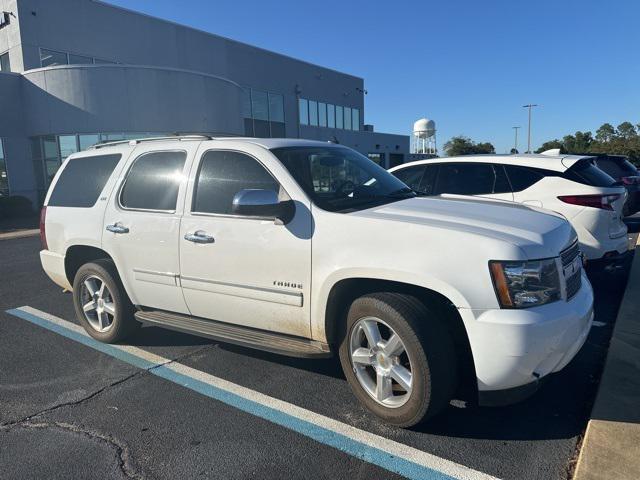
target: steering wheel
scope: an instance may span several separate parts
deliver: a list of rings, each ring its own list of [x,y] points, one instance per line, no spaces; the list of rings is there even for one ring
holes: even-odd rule
[[[356,186],[354,182],[350,180],[343,180],[336,188],[336,192],[344,195],[348,195],[352,193],[356,188]]]

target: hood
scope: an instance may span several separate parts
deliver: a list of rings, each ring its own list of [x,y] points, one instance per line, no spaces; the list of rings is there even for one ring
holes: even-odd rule
[[[354,213],[356,215],[376,220],[427,226],[491,238],[509,243],[520,248],[528,259],[546,258],[558,256],[561,251],[569,246],[577,239],[577,235],[568,221],[561,215],[550,211],[506,201],[458,195],[442,195],[431,197],[417,197]]]

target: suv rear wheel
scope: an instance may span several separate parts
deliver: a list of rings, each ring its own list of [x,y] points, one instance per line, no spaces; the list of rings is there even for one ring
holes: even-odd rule
[[[356,397],[371,411],[386,422],[401,427],[411,427],[442,411],[450,401],[457,385],[457,367],[453,341],[438,315],[414,297],[393,293],[375,293],[360,297],[353,302],[348,312],[344,334],[340,347],[340,360],[346,377]]]
[[[134,319],[134,309],[121,283],[115,266],[112,261],[104,259],[85,264],[78,270],[74,278],[73,291],[74,303],[76,314],[80,323],[93,338],[106,343],[114,343],[124,339],[141,325]]]

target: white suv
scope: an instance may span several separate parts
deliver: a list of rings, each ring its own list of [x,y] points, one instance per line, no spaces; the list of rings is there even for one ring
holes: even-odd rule
[[[627,228],[621,219],[627,193],[624,187],[616,184],[614,179],[595,166],[591,157],[562,155],[557,151],[549,151],[542,154],[520,155],[482,155],[440,158],[410,162],[388,170],[421,195],[457,194],[472,195],[511,201],[544,208],[560,213],[570,221],[577,232],[581,250],[589,262],[610,269],[624,265],[628,252]]]
[[[301,357],[323,357],[338,351],[345,375],[361,403],[388,422],[400,426],[411,426],[445,408],[454,394],[470,394],[483,403],[514,401],[534,391],[540,379],[563,368],[583,345],[592,323],[593,292],[584,272],[574,229],[562,217],[515,204],[465,197],[419,198],[403,183],[359,153],[339,145],[299,140],[182,137],[114,143],[70,156],[57,173],[47,195],[42,215],[42,267],[54,282],[72,291],[78,319],[92,337],[105,342],[121,341],[143,322],[274,352]]]

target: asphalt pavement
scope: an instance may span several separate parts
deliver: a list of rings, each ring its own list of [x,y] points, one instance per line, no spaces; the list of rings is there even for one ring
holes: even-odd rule
[[[245,407],[188,386],[187,380],[158,376],[156,370],[141,368],[84,343],[5,312],[25,305],[76,324],[71,297],[51,282],[43,273],[38,260],[39,238],[0,240],[0,462],[3,478],[276,478],[389,479],[401,477],[354,452]],[[336,360],[300,360],[264,353],[151,327],[144,327],[129,343],[139,352],[149,352],[181,367],[282,402],[350,429],[390,443],[379,451],[392,452],[391,444],[470,468],[470,476],[478,472],[505,479],[565,479],[588,418],[624,285],[598,275],[594,277],[596,322],[582,351],[562,372],[551,377],[536,395],[521,404],[500,408],[477,408],[454,402],[442,416],[419,428],[403,430],[384,425],[364,410],[353,397]]]

